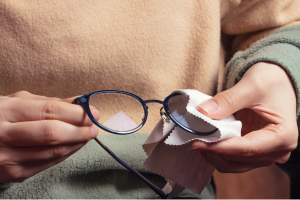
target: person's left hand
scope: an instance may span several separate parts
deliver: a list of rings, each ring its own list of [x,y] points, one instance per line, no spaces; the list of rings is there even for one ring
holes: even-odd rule
[[[298,131],[296,119],[296,98],[293,86],[288,76],[284,70],[277,65],[268,63],[259,63],[252,66],[235,86],[218,94],[209,100],[203,102],[197,106],[197,110],[203,114],[213,119],[221,119],[234,113],[237,120],[241,121],[243,125],[242,130],[242,137],[235,137],[215,143],[207,143],[200,141],[195,141],[192,145],[192,149],[204,151],[208,161],[214,165],[218,171],[225,173],[235,173],[248,171],[254,168],[268,166],[274,163],[285,163],[289,158],[291,151],[295,149],[297,145]]]

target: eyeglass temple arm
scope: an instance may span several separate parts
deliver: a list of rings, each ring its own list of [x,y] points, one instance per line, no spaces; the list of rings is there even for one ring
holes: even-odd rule
[[[165,199],[167,198],[167,195],[159,188],[152,183],[137,171],[125,163],[120,159],[106,146],[97,138],[95,138],[95,141],[108,153],[118,162],[123,166],[132,172],[137,176],[145,183],[155,192],[162,198]]]
[[[119,163],[130,171],[134,173],[137,176],[145,183],[155,192],[162,198],[166,200],[168,195],[167,195],[159,188],[152,183],[137,171],[125,163],[120,159],[106,146],[96,137],[95,140],[104,150],[108,153]],[[147,103],[159,103],[163,104],[163,102],[158,100],[148,100],[144,102]],[[79,99],[77,98],[71,103],[76,104],[80,103],[79,102]]]

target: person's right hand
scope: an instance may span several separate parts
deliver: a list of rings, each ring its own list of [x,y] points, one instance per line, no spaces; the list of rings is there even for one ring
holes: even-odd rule
[[[90,120],[81,106],[72,104],[66,100],[61,100],[57,98],[50,98],[36,95],[26,92],[19,92],[6,96],[0,98],[0,183],[21,182],[30,177],[48,168],[61,162],[78,150],[90,140],[96,137],[98,133],[98,129]],[[92,110],[93,116],[99,116],[99,112],[96,109]]]

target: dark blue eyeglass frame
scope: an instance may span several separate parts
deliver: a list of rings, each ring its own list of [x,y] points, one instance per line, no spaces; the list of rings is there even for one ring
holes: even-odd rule
[[[123,91],[117,90],[102,90],[98,91],[78,97],[74,99],[73,104],[78,104],[82,105],[90,119],[95,124],[100,128],[108,132],[115,134],[124,135],[133,133],[137,131],[143,127],[146,122],[148,114],[148,110],[147,103],[157,103],[162,104],[168,118],[172,120],[176,125],[188,132],[197,135],[205,136],[210,135],[218,131],[217,128],[209,132],[201,132],[195,131],[184,126],[179,122],[172,116],[168,106],[168,101],[173,97],[179,95],[183,95],[179,93],[174,93],[166,97],[164,101],[156,100],[143,100],[139,97],[131,93]],[[128,131],[116,131],[108,128],[102,125],[96,120],[94,118],[90,110],[89,103],[90,98],[96,95],[101,94],[105,94],[103,93],[107,93],[120,94],[127,95],[132,97],[139,101],[142,105],[144,110],[144,116],[141,124],[137,127]],[[162,198],[167,198],[167,195],[159,188],[152,183],[142,175],[134,169],[128,165],[119,158],[106,146],[97,138],[94,140],[106,151],[118,162],[137,176],[151,188],[155,192]]]

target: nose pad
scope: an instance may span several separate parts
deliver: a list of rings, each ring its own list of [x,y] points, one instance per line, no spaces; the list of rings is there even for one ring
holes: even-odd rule
[[[142,117],[142,121],[144,121],[145,116],[145,112]]]
[[[170,119],[168,115],[164,112],[162,111],[164,108],[163,106],[160,110],[160,114],[162,119],[163,119],[165,123],[169,124],[170,123]]]

